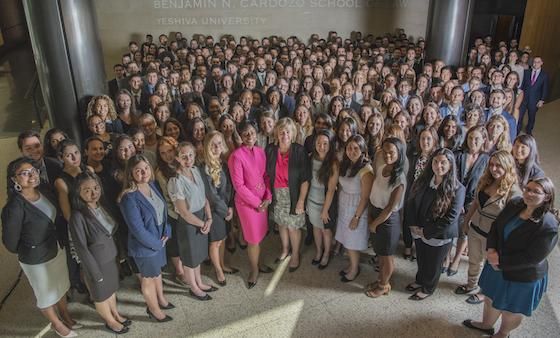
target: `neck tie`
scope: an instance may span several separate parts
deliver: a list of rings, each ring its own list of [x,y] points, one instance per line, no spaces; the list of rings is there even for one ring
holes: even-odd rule
[[[534,85],[535,82],[537,77],[537,72],[535,69],[532,74],[531,81],[531,85]]]

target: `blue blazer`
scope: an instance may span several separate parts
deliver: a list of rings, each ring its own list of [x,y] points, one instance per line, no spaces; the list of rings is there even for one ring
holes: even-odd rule
[[[160,250],[165,249],[161,238],[164,236],[171,237],[171,229],[167,221],[167,208],[164,197],[153,182],[149,185],[163,202],[164,208],[164,225],[163,229],[158,225],[156,212],[152,205],[140,191],[135,191],[124,194],[121,199],[119,207],[128,227],[128,255],[134,257],[149,257],[154,255]]]
[[[524,74],[523,81],[521,88],[523,89],[524,93],[524,103],[530,107],[535,107],[538,101],[542,100],[545,101],[547,100],[549,89],[549,82],[548,75],[542,68],[536,79],[535,83],[531,86],[531,81],[532,69],[527,69]]]

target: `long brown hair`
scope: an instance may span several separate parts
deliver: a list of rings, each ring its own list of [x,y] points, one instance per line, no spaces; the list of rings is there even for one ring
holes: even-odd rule
[[[137,190],[137,184],[133,177],[132,173],[135,166],[144,161],[150,168],[151,172],[151,182],[154,178],[154,171],[150,163],[146,157],[141,154],[137,154],[129,159],[126,164],[124,174],[124,180],[123,189],[117,198],[119,203],[124,195],[130,192],[133,192]]]

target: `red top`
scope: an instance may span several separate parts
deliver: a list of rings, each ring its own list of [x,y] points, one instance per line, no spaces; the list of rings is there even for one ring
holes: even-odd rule
[[[278,154],[276,162],[276,168],[274,184],[274,188],[288,188],[288,178],[289,156],[289,152],[283,155],[278,149]]]

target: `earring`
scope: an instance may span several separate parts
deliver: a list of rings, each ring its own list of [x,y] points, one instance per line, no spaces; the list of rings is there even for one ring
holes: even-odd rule
[[[14,184],[14,188],[17,192],[21,192],[22,190],[22,188],[20,184],[16,182]]]

